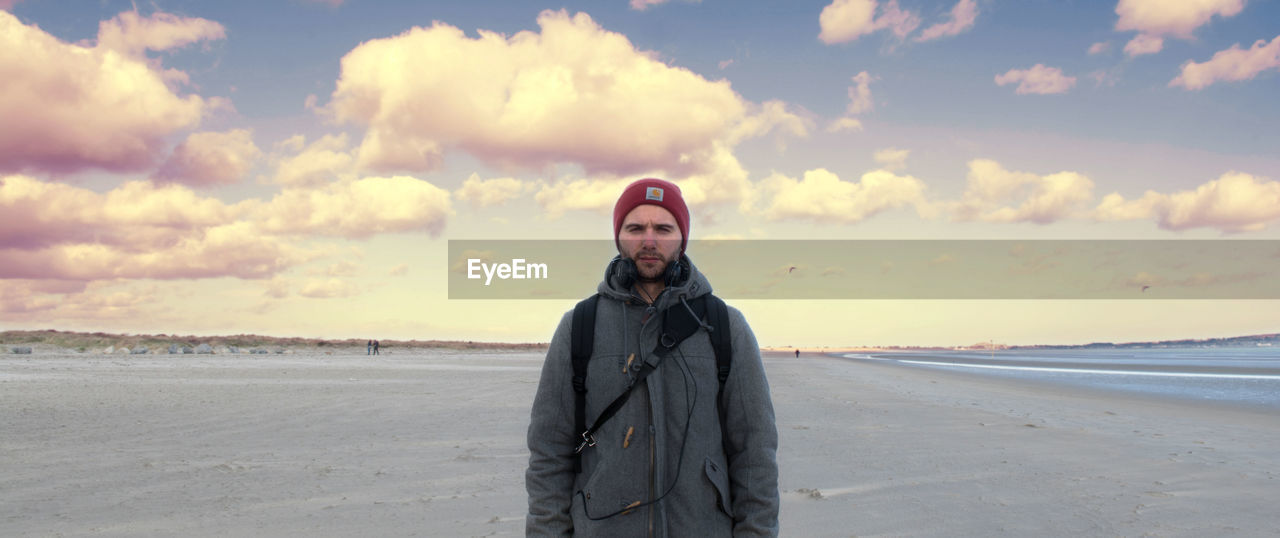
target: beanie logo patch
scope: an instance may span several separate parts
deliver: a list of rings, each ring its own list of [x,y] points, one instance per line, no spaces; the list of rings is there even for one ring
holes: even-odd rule
[[[651,200],[655,201],[662,202],[664,193],[662,188],[655,187],[651,187],[646,190],[646,194],[645,196],[646,200]]]

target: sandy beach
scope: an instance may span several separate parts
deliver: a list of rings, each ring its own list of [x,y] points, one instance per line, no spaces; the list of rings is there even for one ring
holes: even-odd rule
[[[377,358],[354,349],[286,355],[139,355],[59,354],[40,348],[33,354],[0,356],[0,536],[517,536],[523,534],[525,431],[542,355],[528,352],[429,351],[410,354],[387,349]],[[1266,412],[1035,385],[832,357],[770,353],[765,358],[779,421],[783,536],[1277,536],[1280,528],[1274,505],[1280,489],[1280,419]]]

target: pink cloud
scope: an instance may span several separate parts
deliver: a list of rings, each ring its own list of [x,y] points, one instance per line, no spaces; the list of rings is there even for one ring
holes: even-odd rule
[[[1181,74],[1169,83],[1170,87],[1181,86],[1188,90],[1198,90],[1220,81],[1240,81],[1252,79],[1265,70],[1280,69],[1280,35],[1269,43],[1264,40],[1257,40],[1249,50],[1241,49],[1239,44],[1234,45],[1229,49],[1217,52],[1209,61],[1201,63],[1188,61],[1181,66]]]
[[[11,10],[14,6],[23,0],[0,0],[0,10]]]
[[[211,226],[230,224],[237,211],[215,199],[201,198],[187,188],[174,185],[157,187],[148,182],[132,181],[103,194],[65,184],[44,182],[24,176],[7,176],[0,179],[0,248],[35,250],[70,244],[104,244],[130,253],[171,246],[185,236]]]
[[[178,146],[154,176],[160,180],[187,184],[195,186],[206,186],[235,183],[244,178],[261,152],[253,142],[251,132],[242,128],[225,132],[204,132],[194,133]]]
[[[642,11],[651,6],[659,5],[667,2],[669,0],[631,0],[629,5],[632,10]]]
[[[116,171],[136,171],[150,168],[167,147],[166,136],[198,124],[207,110],[219,102],[194,95],[180,96],[170,89],[170,80],[181,79],[180,73],[163,71],[145,58],[133,57],[104,46],[89,47],[63,42],[34,26],[26,26],[8,12],[0,11],[0,51],[0,72],[6,73],[5,91],[0,94],[0,171],[36,170],[62,173],[94,168]],[[132,34],[122,29],[119,44],[126,47],[172,46],[181,40],[163,33],[131,41]]]
[[[191,279],[225,277],[252,279],[266,278],[307,260],[308,253],[265,235],[246,221],[204,229],[198,234],[186,235],[167,247],[140,252],[105,244],[82,243],[58,245],[35,250],[0,249],[0,278],[55,279],[91,281],[117,279]]]
[[[1076,82],[1076,77],[1064,76],[1061,70],[1055,67],[1048,67],[1041,64],[1037,64],[1031,68],[1022,70],[1014,69],[995,77],[996,84],[1001,86],[1017,82],[1016,94],[1055,94],[1067,92]]]
[[[919,42],[928,41],[944,37],[954,36],[964,32],[974,25],[979,11],[975,0],[959,0],[950,12],[951,20],[931,26],[922,31],[921,35],[915,39]]]

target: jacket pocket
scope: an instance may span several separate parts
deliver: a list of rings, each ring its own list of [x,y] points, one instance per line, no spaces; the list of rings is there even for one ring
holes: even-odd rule
[[[716,463],[710,457],[706,457],[704,463],[704,474],[711,483],[715,490],[717,495],[717,505],[725,514],[731,517],[733,516],[732,507],[732,502],[729,492],[728,478],[724,469]]]

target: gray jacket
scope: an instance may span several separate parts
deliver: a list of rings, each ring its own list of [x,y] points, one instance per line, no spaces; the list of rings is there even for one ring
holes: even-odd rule
[[[572,310],[563,316],[551,342],[532,409],[527,441],[531,454],[525,482],[530,500],[525,532],[531,536],[562,536],[576,533],[587,536],[774,536],[778,534],[777,439],[774,413],[758,345],[741,312],[729,307],[733,355],[730,375],[724,387],[727,440],[722,446],[717,399],[719,389],[713,347],[705,330],[698,330],[662,362],[653,354],[665,309],[712,291],[708,282],[686,258],[690,278],[663,291],[652,307],[617,282],[616,275],[607,274],[599,289],[594,345],[587,376],[586,421],[588,425],[632,382],[643,360],[659,366],[637,387],[628,401],[595,435],[597,444],[582,451],[582,473],[575,473],[573,453],[581,438],[576,430],[570,351]]]

